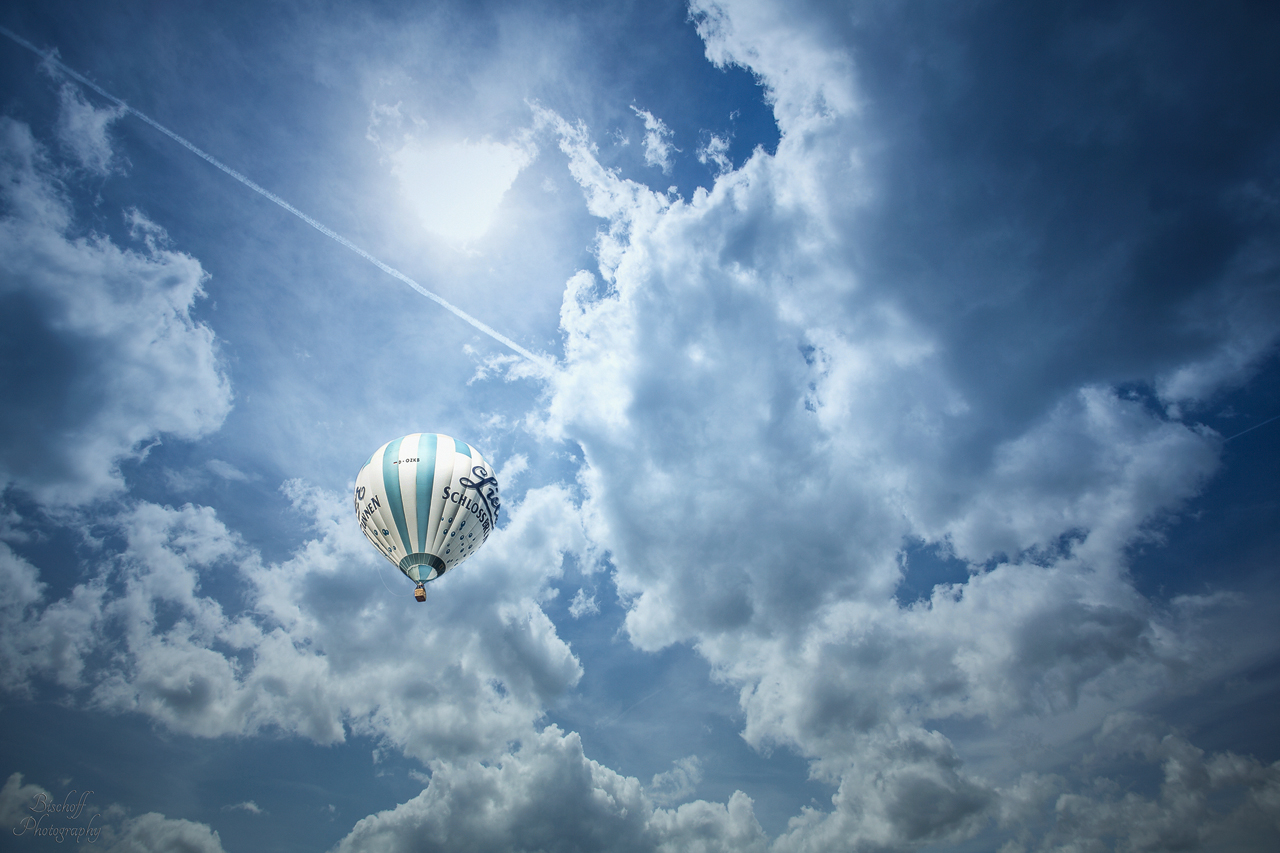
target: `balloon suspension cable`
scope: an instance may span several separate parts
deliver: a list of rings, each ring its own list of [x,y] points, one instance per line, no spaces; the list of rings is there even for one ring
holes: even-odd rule
[[[386,584],[385,579],[382,573],[382,567],[380,563],[377,567],[377,574],[382,584],[390,596],[396,597],[394,592],[390,590],[389,586]]]

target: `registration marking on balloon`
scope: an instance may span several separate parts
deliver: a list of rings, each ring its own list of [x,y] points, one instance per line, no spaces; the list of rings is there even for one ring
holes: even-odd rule
[[[362,532],[383,555],[419,586],[439,577],[470,556],[486,540],[496,524],[501,508],[498,481],[483,456],[468,444],[441,434],[419,433],[392,440],[376,450],[357,475],[353,504]]]

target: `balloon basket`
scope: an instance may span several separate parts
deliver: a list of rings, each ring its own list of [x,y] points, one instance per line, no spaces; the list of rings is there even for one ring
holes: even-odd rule
[[[419,602],[425,602],[426,598],[425,588],[421,584],[414,589],[414,597]]]

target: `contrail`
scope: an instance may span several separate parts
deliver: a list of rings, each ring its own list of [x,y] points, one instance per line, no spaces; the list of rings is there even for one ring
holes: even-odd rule
[[[444,299],[290,204],[283,199],[201,149],[189,141],[113,95],[60,61],[53,50],[45,51],[8,29],[0,26],[0,34],[33,52],[64,73],[152,127],[253,191],[261,195],[335,241],[354,252],[389,275],[401,281],[474,327],[550,373],[555,373],[555,364],[545,357],[534,353]]]
[[[1246,429],[1228,438],[1224,439],[1224,443],[1228,442],[1245,434],[1268,424],[1280,418],[1280,414]]]
[[[611,725],[617,722],[620,718],[628,713],[632,710],[665,690],[664,685],[638,701],[610,719],[604,721],[604,724]],[[597,728],[601,723],[596,723]]]

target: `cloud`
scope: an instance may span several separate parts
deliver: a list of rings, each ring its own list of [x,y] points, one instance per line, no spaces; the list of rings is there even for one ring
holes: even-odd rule
[[[732,162],[729,156],[729,140],[715,135],[711,134],[706,143],[698,148],[697,155],[698,161],[705,165],[714,166],[714,173],[718,176],[732,169]]]
[[[92,174],[104,176],[111,172],[115,156],[108,134],[109,126],[125,114],[124,107],[97,109],[86,101],[79,87],[69,82],[64,82],[60,89],[61,108],[55,130],[61,145],[76,158],[82,167]]]
[[[585,459],[576,485],[531,488],[483,553],[417,605],[383,591],[401,578],[368,552],[340,496],[294,481],[285,490],[309,538],[285,560],[267,561],[208,507],[130,502],[99,521],[112,535],[98,574],[57,598],[34,565],[0,549],[0,674],[15,692],[46,678],[102,709],[143,714],[170,730],[209,738],[283,732],[329,744],[365,734],[430,766],[430,784],[417,798],[358,822],[340,848],[763,850],[767,842],[746,794],[664,808],[696,792],[702,765],[686,758],[645,785],[588,759],[576,734],[541,727],[545,709],[579,683],[583,666],[542,608],[570,553],[586,566],[607,553],[632,645],[647,652],[687,643],[739,697],[743,738],[758,751],[792,750],[835,795],[792,819],[775,850],[899,850],[999,837],[1006,851],[1106,844],[1260,847],[1275,834],[1275,767],[1234,753],[1204,754],[1182,737],[1125,713],[1273,658],[1277,643],[1265,605],[1210,591],[1162,602],[1141,595],[1128,571],[1132,548],[1151,543],[1218,469],[1221,440],[1191,416],[1249,376],[1276,343],[1274,217],[1264,181],[1232,176],[1216,201],[1168,199],[1147,167],[1106,147],[1159,100],[1135,67],[1136,100],[1089,124],[1052,70],[1011,87],[969,88],[970,81],[1007,70],[936,48],[931,27],[981,30],[1008,7],[992,3],[931,17],[870,6],[855,20],[843,4],[725,1],[690,8],[713,62],[748,67],[766,87],[783,135],[775,156],[759,150],[736,171],[709,144],[701,153],[721,170],[712,188],[675,201],[602,165],[587,127],[535,106],[537,128],[554,133],[600,229],[596,269],[569,277],[560,311],[565,360],[526,423],[545,438],[573,440]],[[445,211],[450,180],[480,191],[451,240],[478,239],[529,156],[492,141],[438,145],[418,136],[388,154],[413,203]],[[104,242],[69,240],[69,209],[40,165],[18,165],[8,188],[23,221],[93,261]],[[168,402],[142,412],[51,500],[77,501],[119,489],[116,461],[167,428]],[[130,269],[179,268],[175,329],[194,340],[204,330],[185,313],[198,293],[199,265],[166,248],[161,231],[136,221],[146,253],[116,252]],[[1131,61],[1108,50],[1104,21],[1045,28],[1095,47],[1034,43],[1031,51],[1080,74]],[[905,607],[894,596],[912,570],[908,542],[950,558],[963,572]],[[203,827],[156,818],[137,824],[139,840],[188,831],[197,850],[219,842]],[[646,126],[646,162],[669,170],[671,130],[636,107]],[[1023,735],[1047,754],[1033,772],[1009,753]],[[1160,790],[1122,790],[1116,780],[1159,767]],[[216,407],[173,434],[198,435],[221,422]],[[8,475],[25,489],[61,480],[43,471]],[[146,316],[150,296],[96,314]],[[919,91],[946,93],[936,111],[920,117]],[[568,607],[576,618],[598,605],[581,588]]]
[[[171,730],[204,738],[281,731],[326,744],[344,741],[348,731],[374,736],[417,758],[501,754],[508,742],[524,737],[545,706],[577,683],[583,669],[537,602],[553,595],[548,581],[559,576],[567,551],[589,560],[571,496],[556,486],[532,490],[509,510],[508,520],[445,589],[433,587],[426,606],[413,603],[408,583],[391,581],[404,597],[391,598],[375,574],[396,570],[376,564],[343,499],[293,482],[287,492],[317,535],[284,563],[266,563],[208,508],[189,504],[176,509],[140,502],[112,518],[98,519],[124,543],[120,551],[100,556],[101,571],[53,601],[34,567],[0,544],[0,588],[6,593],[0,664],[6,690],[28,692],[35,678],[54,679],[103,711],[142,713]],[[448,654],[405,657],[404,647],[449,648]],[[244,595],[249,609],[232,608]]]
[[[736,793],[726,805],[698,801],[672,810],[658,809],[639,784],[587,759],[576,734],[532,727],[542,708],[577,681],[581,668],[534,602],[549,595],[565,549],[585,547],[573,524],[577,509],[560,488],[534,489],[509,510],[508,522],[447,588],[432,588],[427,620],[409,596],[391,601],[371,576],[379,569],[348,515],[346,502],[295,482],[287,491],[318,534],[285,563],[265,564],[206,507],[137,504],[111,522],[124,546],[101,576],[78,586],[66,597],[52,602],[33,567],[13,555],[5,561],[6,627],[32,637],[58,612],[74,611],[79,632],[60,632],[71,662],[65,682],[103,711],[143,713],[170,730],[206,738],[281,730],[325,743],[343,740],[348,730],[381,739],[431,767],[430,785],[418,799],[358,822],[340,850],[380,843],[391,849],[414,849],[425,835],[446,838],[451,849],[541,849],[552,839],[576,838],[609,849],[731,851],[764,849],[764,836],[747,797]],[[119,850],[220,849],[218,835],[205,825],[148,814],[106,829]],[[660,804],[689,796],[701,773],[696,759],[685,759],[651,783]],[[6,649],[4,671],[28,678],[51,673],[40,642],[28,641]],[[248,584],[249,610],[235,618],[203,587],[238,573]],[[403,644],[450,649],[449,655],[403,657]]]
[[[807,809],[790,823],[788,830],[775,845],[779,851],[910,849],[925,843],[962,840],[978,832],[995,800],[995,792],[975,780],[965,778],[959,760],[947,739],[935,732],[899,730],[877,736],[858,762],[855,770],[843,776],[830,813]]]
[[[0,610],[0,683],[7,691],[30,695],[33,676],[42,676],[65,688],[75,688],[81,684],[87,651],[95,642],[94,629],[101,613],[102,590],[99,584],[80,585],[68,596],[55,602],[46,599],[47,585],[39,579],[39,571],[30,563],[14,553],[7,544],[0,543],[0,592],[4,597]]]
[[[194,853],[224,853],[218,833],[205,824],[182,819],[171,819],[153,811],[130,819],[119,805],[111,805],[100,811],[90,798],[94,792],[72,790],[58,798],[39,785],[22,783],[22,773],[12,773],[0,791],[0,823],[15,836],[34,842],[38,839],[50,839],[58,843],[68,842],[98,844],[115,853],[168,853],[177,849]]]
[[[569,605],[569,612],[572,617],[576,619],[588,614],[600,612],[594,596],[588,596],[584,588],[579,588]]]
[[[929,530],[929,538],[949,541],[957,557],[980,564],[994,554],[1018,554],[1037,547],[1049,547],[1057,538],[1080,530],[1083,549],[1104,559],[1138,535],[1144,523],[1164,511],[1171,511],[1196,493],[1218,466],[1218,441],[1208,430],[1166,420],[1149,412],[1142,400],[1122,397],[1109,388],[1085,387],[1053,408],[1042,421],[1017,438],[999,445],[984,482],[973,483],[971,504],[953,517],[944,530]]]
[[[108,850],[112,853],[165,853],[176,850],[193,853],[224,853],[218,833],[205,824],[182,819],[171,819],[153,812],[125,821]]]
[[[702,802],[687,804],[676,810],[655,809],[636,779],[624,777],[584,756],[578,735],[562,732],[553,726],[525,740],[519,749],[496,765],[436,763],[429,786],[420,795],[394,809],[361,819],[335,850],[339,852],[370,849],[405,851],[431,848],[479,851],[605,850],[618,851],[761,851],[765,849],[764,835],[753,813],[750,799],[737,791],[726,806]]]
[[[225,480],[241,482],[248,482],[254,478],[240,470],[231,464],[219,459],[212,459],[205,462],[205,467],[215,475]]]
[[[988,222],[980,198],[940,198],[957,221],[914,221],[885,194],[899,164],[868,142],[867,106],[853,74],[857,33],[842,6],[728,2],[693,7],[711,59],[752,69],[769,90],[782,135],[775,157],[760,152],[688,201],[671,201],[600,165],[587,128],[547,115],[592,213],[606,221],[597,246],[600,273],[579,272],[569,280],[561,309],[566,357],[538,422],[549,437],[570,437],[583,447],[588,533],[613,562],[629,640],[644,651],[688,642],[707,659],[717,677],[740,690],[746,740],[762,750],[782,746],[809,758],[814,775],[839,787],[830,811],[805,812],[779,843],[783,849],[895,849],[972,837],[998,814],[1014,780],[986,780],[969,768],[946,723],[1092,730],[1108,712],[1200,686],[1243,665],[1245,657],[1219,658],[1196,639],[1223,630],[1242,612],[1208,594],[1162,607],[1139,594],[1128,574],[1128,548],[1150,541],[1219,468],[1220,438],[1183,415],[1249,375],[1277,338],[1271,255],[1249,239],[1163,297],[1147,269],[1171,270],[1151,254],[1174,250],[1156,222],[1125,223],[1138,243],[1113,247],[1118,257],[1088,267],[1087,293],[1106,300],[1107,312],[1069,300],[1092,236],[1035,258],[1008,251],[1068,239],[1048,221],[1005,223],[998,204]],[[935,587],[928,599],[904,608],[894,598],[912,540],[934,546],[968,566],[969,579]],[[914,279],[873,240],[911,226],[916,246],[935,238],[958,248],[988,226],[991,256],[940,258]]]
[[[564,734],[552,726],[525,742],[519,750],[496,765],[438,763],[433,769],[431,784],[419,796],[393,810],[361,819],[335,850],[348,851],[376,848],[391,851],[420,849],[424,844],[479,851],[527,851],[543,849],[640,849],[647,808],[639,784],[585,758],[577,734]]]
[[[52,504],[80,504],[121,490],[120,460],[145,454],[144,444],[162,434],[192,440],[219,427],[231,407],[230,385],[221,368],[213,330],[191,317],[192,306],[203,294],[204,269],[192,257],[160,246],[160,230],[135,211],[131,215],[145,250],[123,249],[100,235],[73,237],[72,212],[47,155],[25,124],[0,118],[0,171],[7,214],[0,222],[0,319],[6,370],[0,389],[0,479]]]
[[[1004,849],[1012,853],[1035,850],[1084,849],[1114,844],[1117,848],[1258,851],[1271,850],[1280,827],[1280,762],[1269,765],[1228,752],[1207,753],[1149,718],[1130,713],[1118,713],[1108,718],[1095,739],[1099,750],[1090,757],[1093,762],[1114,761],[1117,756],[1138,754],[1139,766],[1159,767],[1160,785],[1154,796],[1122,788],[1106,776],[1095,777],[1077,791],[1061,791],[1054,803],[1054,822],[1038,843],[1012,843]]]
[[[228,462],[216,458],[205,461],[202,466],[185,468],[180,470],[165,467],[163,474],[166,485],[172,494],[179,495],[192,494],[208,487],[211,481],[210,474],[223,481],[248,483],[260,480],[260,475],[246,473]]]
[[[697,756],[688,756],[674,762],[671,770],[654,775],[648,788],[649,795],[658,805],[670,805],[691,797],[702,779],[702,763]]]
[[[30,808],[41,796],[48,802],[54,801],[50,792],[37,784],[23,784],[23,774],[15,772],[9,776],[0,792],[0,827],[11,828],[16,826],[20,820],[30,814]]]
[[[643,120],[646,132],[643,140],[644,158],[647,165],[660,168],[664,174],[670,174],[672,166],[671,156],[673,151],[678,151],[669,141],[674,132],[661,120],[648,111],[639,109],[633,105],[632,110]]]
[[[696,0],[690,3],[690,15],[703,39],[707,58],[718,66],[741,65],[759,76],[783,134],[794,134],[835,117],[850,115],[858,108],[852,58],[846,40],[853,20],[837,4],[806,3],[797,14],[790,14],[786,5],[770,2],[722,2],[718,0]]]

